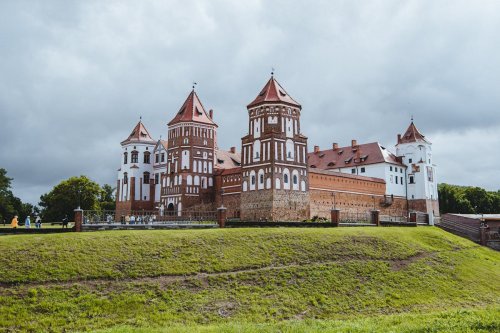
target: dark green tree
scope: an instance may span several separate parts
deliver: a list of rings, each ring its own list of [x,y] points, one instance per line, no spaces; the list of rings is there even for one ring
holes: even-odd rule
[[[28,203],[23,203],[18,197],[14,196],[11,190],[11,184],[12,178],[7,177],[7,172],[4,168],[0,168],[0,223],[3,223],[4,219],[8,224],[11,218],[15,215],[19,216],[20,220],[24,220],[27,215],[32,215],[36,211],[36,207]]]
[[[478,187],[473,187],[459,186],[447,184],[439,184],[438,188],[440,211],[442,213],[482,213],[486,214],[491,213],[500,213],[500,191],[486,191],[485,189]]]
[[[101,210],[114,210],[115,208],[115,188],[108,184],[104,184],[101,189],[101,194],[99,200],[99,202]]]
[[[78,177],[72,177],[59,183],[48,193],[41,196],[39,205],[42,207],[42,213],[44,221],[61,221],[66,215],[72,221],[74,214],[74,209],[80,206],[84,210],[100,210],[99,199],[101,198],[102,190],[99,185],[85,176]]]

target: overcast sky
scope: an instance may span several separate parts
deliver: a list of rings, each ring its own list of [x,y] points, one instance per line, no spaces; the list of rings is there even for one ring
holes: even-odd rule
[[[167,123],[179,109],[196,81],[198,94],[207,109],[214,108],[220,148],[240,145],[247,128],[246,106],[259,92],[275,67],[276,77],[291,96],[302,104],[302,131],[309,139],[309,147],[330,148],[333,141],[347,146],[352,138],[362,142],[378,141],[393,148],[398,133],[404,132],[413,114],[417,126],[432,143],[439,182],[478,186],[500,190],[500,1],[388,1],[89,1],[4,1],[0,3],[0,164],[14,180],[14,194],[35,204],[41,196],[63,179],[83,174],[100,183],[115,184],[121,156],[120,141],[126,138],[141,116],[150,133],[156,138],[166,137]]]

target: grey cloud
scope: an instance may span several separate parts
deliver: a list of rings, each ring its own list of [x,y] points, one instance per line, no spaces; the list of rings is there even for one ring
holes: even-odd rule
[[[150,132],[157,138],[166,133],[166,124],[184,101],[194,80],[198,82],[198,92],[205,106],[214,109],[219,128],[218,138],[220,147],[238,146],[247,129],[245,107],[255,96],[268,78],[271,67],[275,66],[277,77],[291,95],[303,105],[302,131],[309,137],[309,145],[330,146],[333,141],[346,144],[353,138],[363,141],[378,141],[388,146],[394,144],[397,133],[404,132],[413,114],[418,127],[435,143],[441,181],[460,182],[466,170],[474,169],[475,161],[461,162],[461,168],[452,167],[460,157],[449,152],[454,143],[445,139],[460,137],[460,133],[487,133],[489,141],[499,140],[494,129],[500,127],[498,84],[500,73],[499,45],[495,43],[500,26],[500,3],[492,1],[473,2],[467,1],[372,1],[360,3],[349,1],[246,1],[242,2],[220,1],[86,1],[82,2],[52,1],[39,2],[5,1],[0,4],[0,143],[0,164],[13,177],[16,194],[33,203],[60,180],[73,175],[85,174],[101,183],[114,183],[120,155],[119,142],[126,137],[141,115]],[[476,174],[470,174],[467,183],[495,188],[496,184]],[[461,143],[466,151],[476,151],[478,140]],[[499,159],[487,164],[486,173],[497,177],[495,171]]]

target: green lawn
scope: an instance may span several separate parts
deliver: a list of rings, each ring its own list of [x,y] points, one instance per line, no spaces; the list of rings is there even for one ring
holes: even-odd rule
[[[389,326],[396,332],[489,331],[500,330],[500,253],[496,252],[432,227],[404,228],[385,228],[288,229],[280,228],[144,231],[110,231],[106,232],[0,236],[0,330],[69,331],[103,330],[107,332],[130,332],[142,327],[142,332],[238,331],[299,332],[306,331],[357,332],[386,331]],[[425,330],[430,325],[436,330]]]

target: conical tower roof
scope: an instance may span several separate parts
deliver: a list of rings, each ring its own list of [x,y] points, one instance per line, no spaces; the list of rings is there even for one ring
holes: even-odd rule
[[[168,123],[169,126],[180,122],[194,122],[206,124],[213,125],[217,126],[210,117],[205,110],[201,102],[196,93],[193,89],[180,109],[173,119]]]
[[[146,128],[142,122],[143,121],[139,121],[132,131],[128,138],[121,142],[122,145],[134,142],[137,143],[154,143],[156,142],[150,135]]]
[[[430,143],[430,142],[426,140],[424,135],[420,133],[420,132],[417,128],[412,121],[408,128],[403,136],[398,137],[398,144],[403,143],[410,143],[419,142]]]
[[[279,83],[275,79],[272,75],[266,84],[259,94],[246,108],[250,108],[262,104],[270,102],[273,103],[279,102],[294,106],[301,108],[301,105],[292,98]]]

